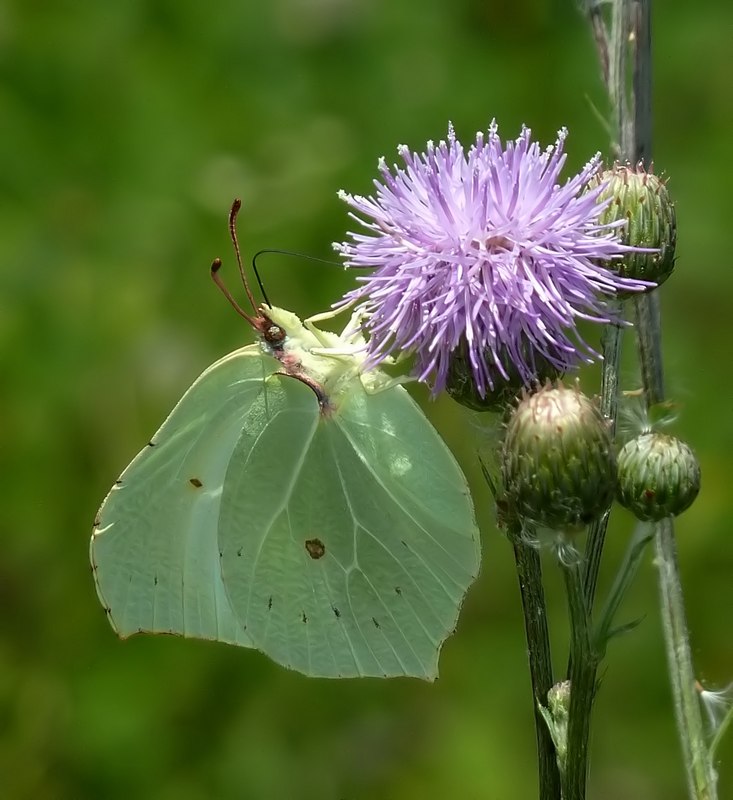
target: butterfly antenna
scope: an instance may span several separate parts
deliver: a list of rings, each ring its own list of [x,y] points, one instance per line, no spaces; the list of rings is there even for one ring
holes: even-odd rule
[[[261,255],[268,254],[277,254],[289,256],[293,256],[336,266],[343,266],[340,262],[325,259],[306,254],[280,249],[267,248],[262,249],[255,253],[252,259],[252,269],[263,297],[267,305],[272,307],[267,296],[257,265],[257,260]]]
[[[230,303],[236,312],[248,322],[253,328],[258,329],[257,319],[246,312],[242,309],[224,283],[219,273],[222,263],[221,259],[217,258],[212,262],[211,269],[211,276],[214,282]]]
[[[259,250],[252,258],[252,269],[264,300],[267,306],[272,307],[264,287],[256,262],[257,258],[263,253],[268,252],[275,252],[277,251],[263,250]]]
[[[236,222],[237,216],[241,207],[241,200],[237,197],[233,202],[229,215],[229,227],[230,237],[232,241],[242,282],[249,301],[256,315],[258,312],[258,305],[255,301],[250,288],[244,271],[236,229]],[[259,284],[259,275],[257,278]]]
[[[260,329],[262,319],[257,305],[250,289],[243,267],[236,229],[236,221],[238,213],[241,208],[241,200],[238,198],[233,201],[229,214],[228,220],[230,236],[234,249],[241,279],[249,302],[254,312],[254,316],[247,312],[240,306],[224,283],[219,273],[222,263],[221,259],[217,258],[211,264],[211,276],[214,282],[238,314],[256,329]],[[261,287],[259,275],[255,272],[258,283]]]

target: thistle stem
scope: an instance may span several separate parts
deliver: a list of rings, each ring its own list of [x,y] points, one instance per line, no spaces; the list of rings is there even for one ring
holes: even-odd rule
[[[567,766],[563,780],[564,800],[582,800],[585,796],[585,786],[587,777],[590,721],[595,694],[597,668],[600,660],[592,646],[590,617],[593,606],[608,519],[608,512],[590,526],[586,548],[584,573],[580,580],[580,567],[574,568],[578,575],[565,573],[570,606],[571,640],[569,667],[571,686],[571,699],[568,725]],[[630,155],[635,149],[635,118],[630,116],[627,98],[627,59],[631,17],[630,8],[632,0],[615,0],[612,7],[610,34],[606,32],[599,5],[591,0],[586,9],[597,46],[599,61],[613,111],[616,135],[612,148],[618,156]],[[604,358],[602,376],[601,411],[608,420],[614,436],[617,416],[621,331],[618,325],[608,324],[604,332],[602,344]],[[615,311],[621,319],[619,304],[610,311]],[[647,80],[650,74],[646,70],[643,74]],[[650,0],[637,0],[647,5]],[[579,598],[577,586],[582,587]],[[643,91],[650,92],[650,84]],[[633,82],[634,92],[638,85]]]
[[[591,712],[595,693],[598,658],[592,644],[590,617],[584,589],[583,575],[580,562],[563,566],[571,627],[570,703],[568,729],[566,767],[562,776],[563,800],[584,800],[586,793]]]
[[[546,723],[539,709],[547,704],[548,693],[554,682],[552,670],[551,653],[542,578],[542,569],[538,551],[521,540],[521,528],[517,525],[510,525],[509,536],[513,546],[524,617],[530,674],[534,701],[535,728],[537,741],[540,800],[560,800],[561,796],[559,775],[554,745]]]
[[[716,800],[715,777],[705,740],[702,716],[696,693],[674,537],[674,528],[671,518],[656,524],[655,543],[659,572],[662,618],[678,728],[687,774],[690,797],[696,800]],[[630,161],[650,163],[652,146],[651,113],[651,0],[615,0],[612,13],[612,28],[608,50],[599,47],[599,56],[615,114],[619,154]],[[664,401],[661,350],[661,327],[658,293],[654,291],[635,299],[637,341],[647,408]],[[600,552],[590,550],[586,575],[586,596],[592,601]],[[631,111],[627,100],[627,63],[629,41],[632,45]],[[571,699],[571,730],[573,723],[573,708]],[[609,65],[606,72],[604,58]],[[605,532],[603,519],[600,524]]]
[[[588,772],[588,754],[591,716],[594,700],[599,657],[592,647],[590,616],[592,612],[608,520],[607,512],[592,524],[588,533],[583,574],[579,566],[566,569],[566,583],[570,608],[571,639],[568,671],[570,676],[570,711],[568,723],[567,765],[563,780],[563,800],[583,800]],[[623,154],[633,140],[633,125],[630,121],[626,96],[626,67],[629,24],[629,0],[615,0],[612,7],[610,37],[606,31],[599,5],[592,0],[587,6],[588,17],[594,32],[602,73],[614,113],[616,140],[611,144],[616,154]],[[601,411],[611,427],[611,433],[615,436],[618,405],[619,366],[621,350],[621,330],[618,325],[608,324],[603,333],[603,369],[601,379]],[[621,319],[621,304],[617,302],[616,307],[609,309]]]
[[[587,6],[588,18],[594,32],[602,74],[612,106],[616,141],[611,143],[612,149],[617,155],[628,156],[635,150],[635,120],[629,113],[627,97],[627,59],[630,22],[630,0],[613,0],[610,35],[606,30],[599,4],[592,1]],[[618,324],[607,324],[602,339],[603,360],[601,386],[601,411],[610,422],[612,438],[615,434],[618,402],[619,368],[622,330]],[[607,513],[590,526],[585,556],[586,561],[584,583],[588,609],[592,611],[608,519]],[[618,319],[622,319],[623,306],[621,301],[614,301],[608,311]],[[649,0],[640,0],[643,4],[648,4]],[[649,77],[646,71],[642,70],[644,77]],[[638,87],[634,81],[634,91]]]
[[[618,402],[619,368],[622,330],[619,324],[608,324],[603,328],[602,347],[604,358],[602,366],[600,409],[609,424],[612,438],[615,438]],[[584,588],[587,606],[590,614],[593,607],[605,536],[610,512],[606,512],[603,516],[593,522],[589,529],[585,555]],[[622,315],[622,302],[615,300],[609,302],[609,313],[620,319]]]
[[[522,605],[526,634],[538,755],[539,800],[561,800],[561,789],[554,742],[541,710],[547,703],[548,693],[554,682],[552,668],[552,662],[540,557],[538,551],[524,541],[522,523],[518,517],[507,513],[503,520],[503,526],[513,547]],[[480,459],[482,473],[497,503],[501,494],[498,484],[486,463]]]
[[[655,525],[656,564],[658,568],[661,615],[677,726],[687,777],[690,800],[717,800],[716,778],[706,740],[701,708],[697,696],[674,533],[673,519],[668,517]],[[634,299],[639,354],[647,408],[664,402],[663,375],[661,353],[661,324],[657,290]]]
[[[677,725],[687,776],[689,795],[694,800],[717,800],[716,777],[706,742],[701,709],[698,701],[674,536],[674,526],[671,517],[655,525],[655,545],[659,579],[661,615]],[[651,0],[633,0],[631,20],[635,44],[632,91],[634,99],[634,159],[651,161]],[[637,343],[646,403],[648,408],[664,401],[663,371],[661,349],[661,320],[658,290],[634,298]]]
[[[688,790],[691,800],[717,800],[716,776],[708,752],[700,706],[697,695],[686,621],[683,597],[677,558],[672,518],[668,518],[656,524],[655,538],[656,564],[658,569],[662,620],[677,725],[687,776]]]

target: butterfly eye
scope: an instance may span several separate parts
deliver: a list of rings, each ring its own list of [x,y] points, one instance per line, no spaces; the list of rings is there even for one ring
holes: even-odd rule
[[[271,324],[264,329],[263,337],[268,344],[276,346],[282,344],[286,338],[286,333],[283,328],[275,324]]]

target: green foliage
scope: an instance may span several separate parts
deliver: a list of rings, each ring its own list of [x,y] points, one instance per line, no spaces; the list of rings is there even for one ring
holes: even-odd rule
[[[220,254],[230,287],[235,284],[225,220],[233,196],[244,198],[240,233],[245,250],[279,246],[330,258],[329,244],[351,225],[335,195],[337,188],[368,193],[377,156],[392,158],[399,141],[417,145],[446,133],[448,118],[468,136],[496,116],[507,135],[524,121],[547,143],[562,124],[570,127],[570,167],[579,166],[607,140],[587,99],[604,108],[592,44],[574,3],[398,2],[287,0],[209,5],[187,1],[81,3],[8,2],[0,6],[0,346],[3,355],[0,438],[3,503],[0,523],[0,783],[7,798],[293,799],[436,798],[460,793],[467,798],[531,798],[534,791],[532,714],[517,593],[508,545],[496,532],[475,455],[481,422],[446,399],[429,405],[429,412],[470,475],[484,529],[484,570],[442,655],[440,681],[309,681],[238,648],[167,638],[116,640],[98,605],[86,555],[92,519],[109,485],[204,366],[253,337],[209,283],[208,264]],[[730,680],[733,646],[719,598],[730,596],[730,369],[714,370],[717,347],[731,338],[728,232],[733,209],[723,173],[729,163],[731,93],[729,62],[730,5],[718,0],[703,14],[680,0],[655,8],[655,161],[677,203],[679,234],[677,269],[662,291],[671,396],[685,401],[680,433],[700,456],[705,484],[699,500],[679,521],[680,550],[696,652],[702,675],[720,686]],[[594,720],[592,796],[677,800],[683,796],[651,567],[646,563],[618,619],[648,615],[637,631],[613,642]],[[305,315],[324,309],[353,283],[353,276],[325,265],[269,255],[260,262],[272,301]],[[619,559],[633,522],[616,510],[606,558]],[[720,748],[721,786],[733,783],[731,744]],[[564,614],[562,593],[549,587],[553,613]]]

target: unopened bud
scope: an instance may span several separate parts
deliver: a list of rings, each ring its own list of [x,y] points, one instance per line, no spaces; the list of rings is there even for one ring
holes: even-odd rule
[[[539,710],[548,727],[549,732],[555,747],[557,763],[561,774],[565,772],[567,749],[567,742],[571,689],[570,681],[565,681],[555,684],[548,692],[546,707],[539,704]]]
[[[640,248],[654,248],[654,252],[628,251],[620,261],[614,262],[621,277],[652,281],[660,285],[669,277],[674,267],[676,243],[676,218],[674,206],[669,197],[666,185],[658,176],[645,171],[640,164],[637,168],[617,165],[599,174],[590,185],[607,182],[607,186],[598,198],[599,203],[612,197],[611,203],[604,209],[599,218],[599,223],[606,224],[622,219],[627,220],[627,226],[616,229],[622,244]]]
[[[525,395],[508,422],[502,453],[502,474],[507,501],[516,513],[540,525],[559,530],[580,529],[602,515],[610,505],[615,491],[616,466],[608,425],[593,402],[576,388],[548,385],[529,395]]]
[[[688,445],[673,436],[650,431],[629,441],[621,450],[618,456],[618,476],[617,499],[620,504],[630,510],[640,520],[657,521],[670,516],[677,516],[689,507],[696,498],[700,488],[700,467],[695,455]]]

